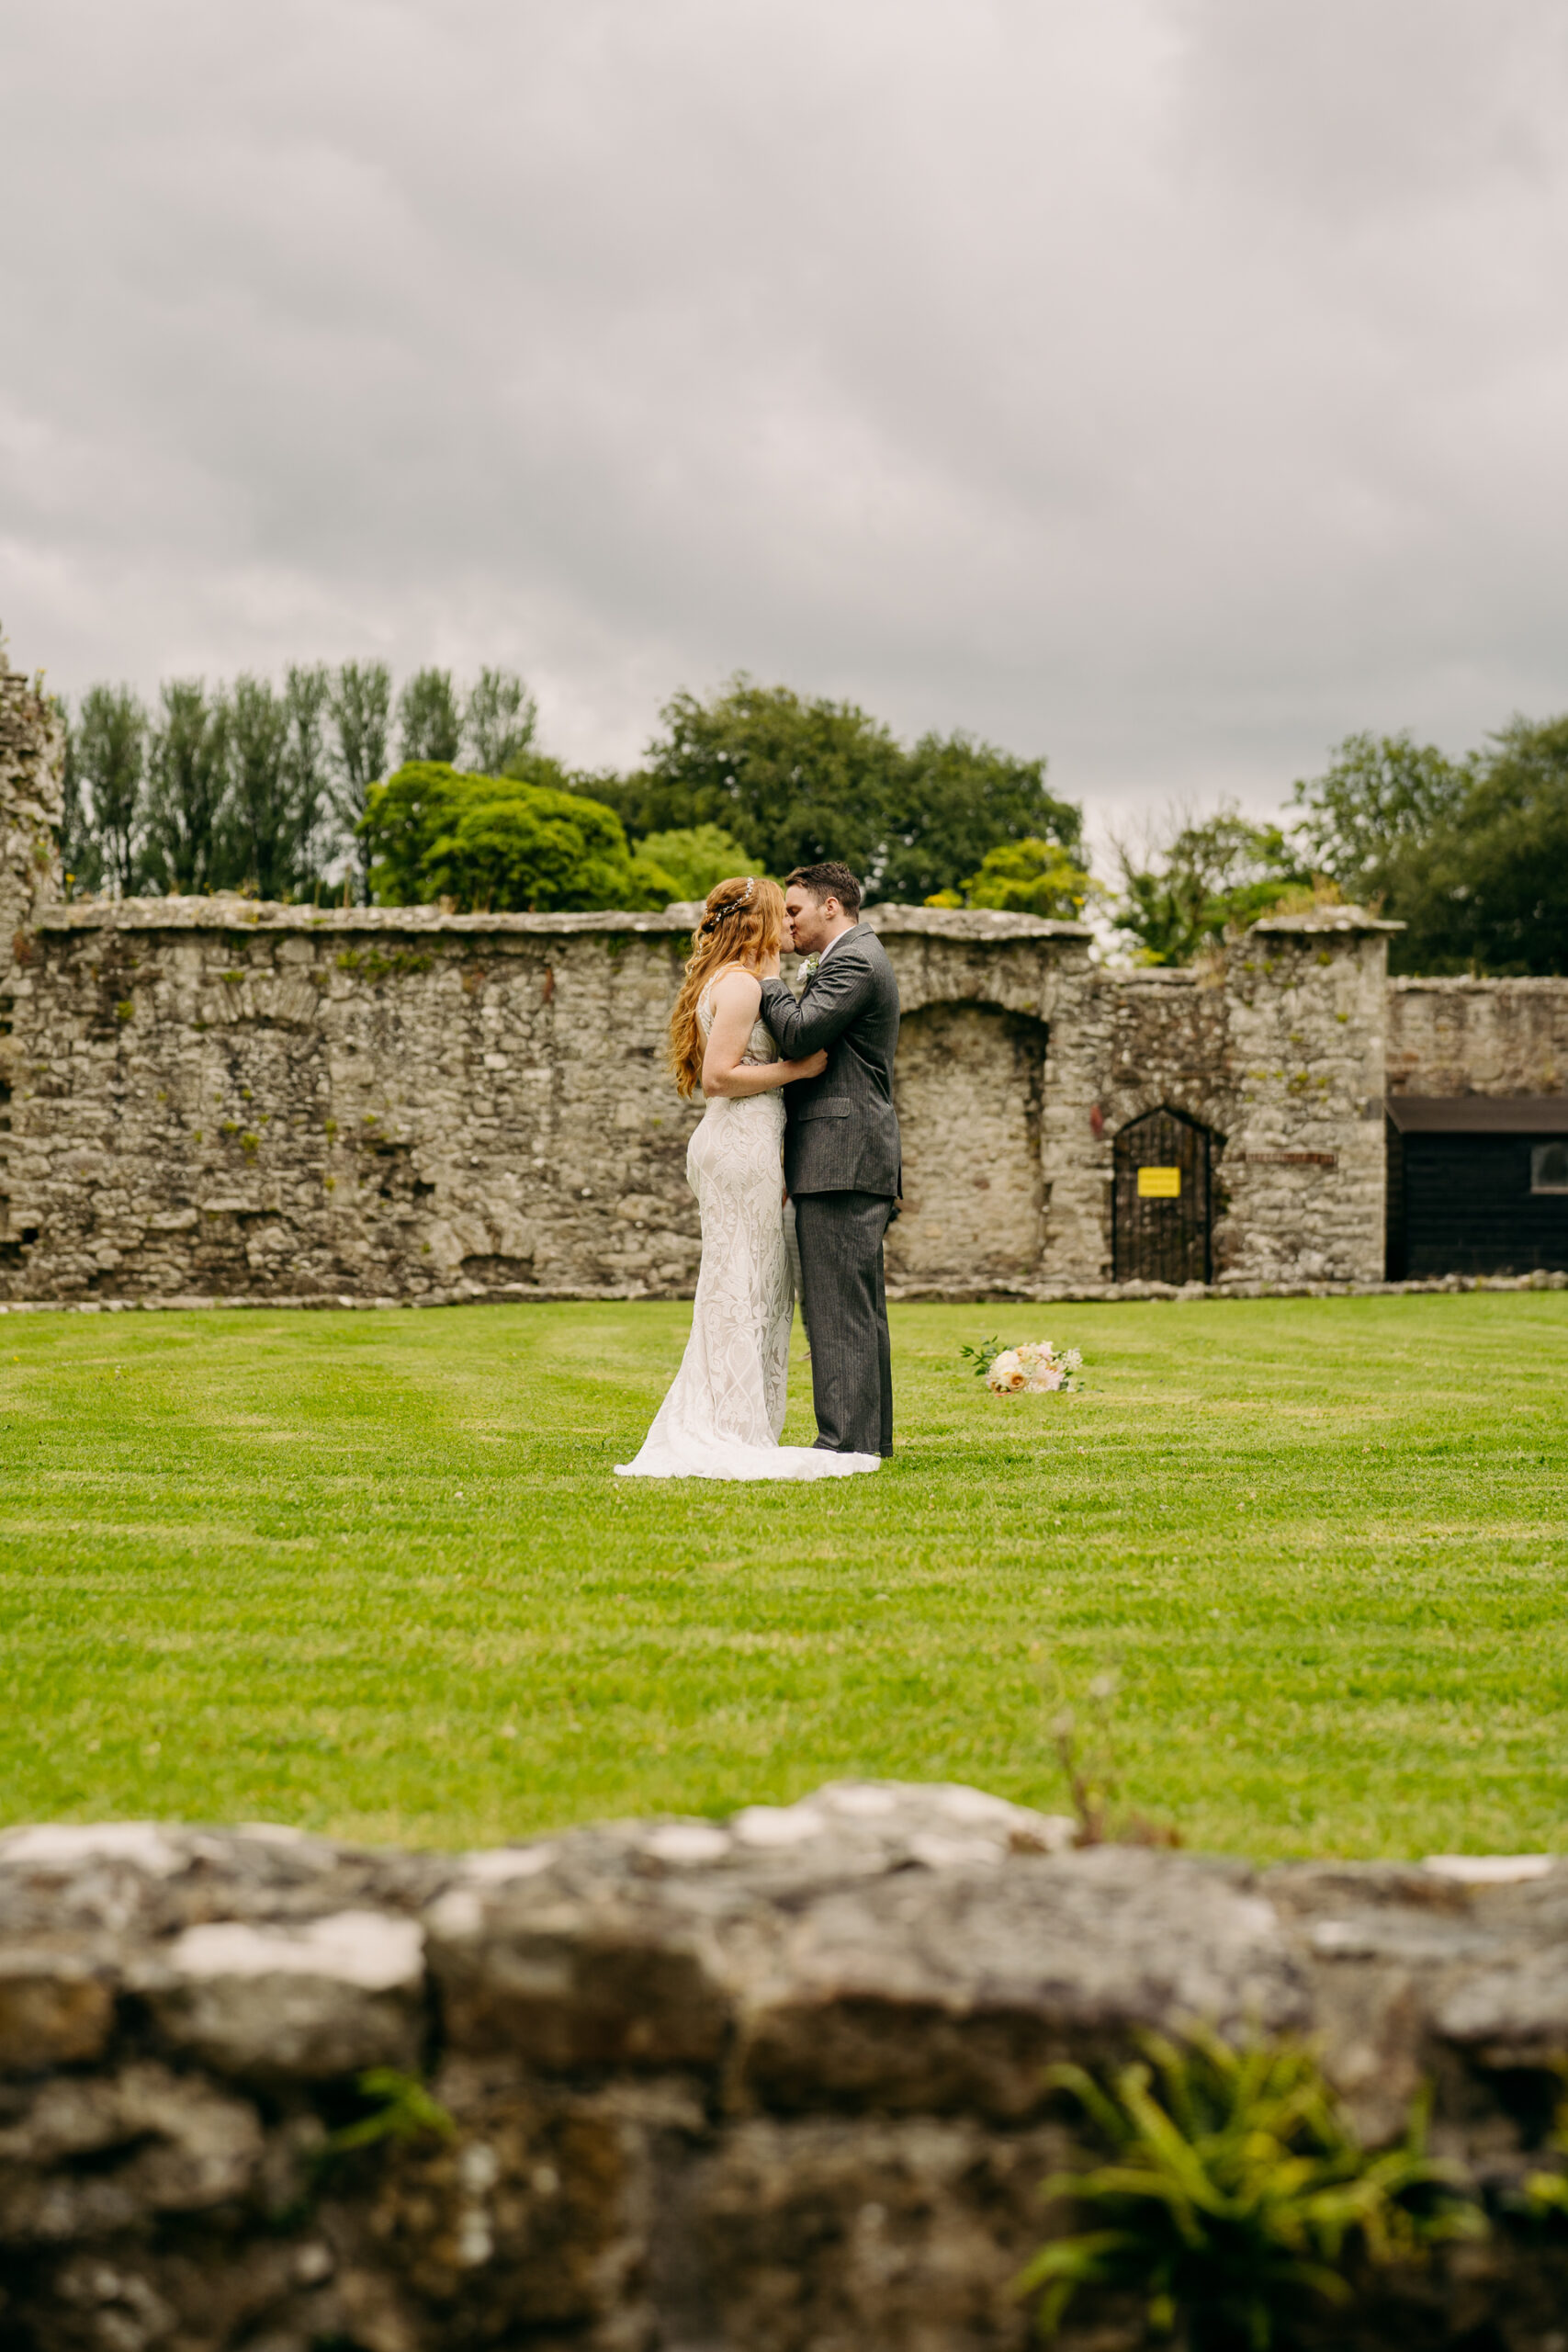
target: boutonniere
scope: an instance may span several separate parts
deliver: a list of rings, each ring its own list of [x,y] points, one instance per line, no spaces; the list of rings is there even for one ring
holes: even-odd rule
[[[800,972],[807,978],[814,975],[819,967],[822,958],[820,953],[813,953],[804,957],[801,962]]]

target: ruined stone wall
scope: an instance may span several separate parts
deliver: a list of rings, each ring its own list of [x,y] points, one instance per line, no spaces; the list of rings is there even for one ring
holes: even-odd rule
[[[56,712],[41,692],[41,685],[11,670],[0,638],[0,1294],[3,1297],[8,1237],[13,1255],[17,1248],[17,1229],[8,1219],[13,1156],[14,1100],[18,1084],[17,1039],[17,999],[28,995],[34,916],[39,904],[62,895],[56,830],[62,815],[62,733]]]
[[[1568,2270],[1562,2233],[1527,2216],[1525,2180],[1562,2162],[1547,2143],[1568,2047],[1568,1869],[1562,1862],[1247,1866],[1133,1849],[1063,1850],[1073,1826],[964,1789],[845,1783],[784,1809],[585,1830],[467,1858],[348,1850],[283,1828],[210,1833],[137,1823],[20,1829],[0,1836],[0,2339],[10,2352],[468,2351],[490,2344],[576,2352],[1022,2352],[1037,2337],[1013,2284],[1027,2256],[1074,2217],[1038,2195],[1045,2176],[1094,2155],[1047,2075],[1051,2062],[1122,2063],[1145,2030],[1312,2036],[1366,2143],[1395,2141],[1424,2083],[1432,2086],[1432,2145],[1494,2217],[1492,2236],[1369,2284],[1347,2309],[1298,2308],[1299,2343],[1345,2352],[1561,2352]],[[1062,2352],[1135,2352],[1159,2342],[1135,2301],[1089,2296],[1074,2310]],[[399,2130],[366,2132],[398,2086],[360,2087],[368,2067],[404,2078]]]
[[[1381,1281],[1385,1259],[1384,1047],[1387,996],[1385,929],[1356,911],[1327,909],[1312,915],[1276,918],[1258,924],[1229,958],[1230,1067],[1235,1103],[1221,1170],[1228,1206],[1216,1232],[1216,1253],[1235,1280]]]
[[[689,1295],[699,1235],[682,1164],[697,1106],[682,1106],[662,1068],[664,1025],[687,941],[681,915],[444,917],[433,910],[315,910],[219,899],[63,904],[56,855],[61,736],[51,706],[18,674],[0,668],[0,1300]],[[1197,972],[1113,973],[1093,964],[1083,927],[980,911],[880,908],[870,912],[897,973],[904,1011],[897,1092],[906,1147],[906,1208],[889,1240],[895,1294],[1091,1288],[1111,1280],[1113,1141],[1122,1125],[1165,1103],[1213,1131],[1215,1274],[1223,1283],[1379,1281],[1383,1271],[1383,1086],[1421,1093],[1559,1091],[1568,1067],[1568,982],[1386,981],[1382,927],[1353,909],[1276,919]]]
[[[1052,1037],[1047,1156],[1077,1164],[1078,1197],[1095,1188],[1079,1218],[1077,1262],[1086,1266],[1097,1238],[1099,1278],[1111,1273],[1110,1201],[1116,1133],[1146,1112],[1164,1106],[1184,1112],[1213,1130],[1219,1213],[1214,1225],[1215,1274],[1221,1283],[1376,1282],[1382,1278],[1384,1245],[1382,1066],[1386,1008],[1386,929],[1356,910],[1328,910],[1258,925],[1239,945],[1192,971],[1090,972],[1074,1001],[1072,1022]]]
[[[64,738],[59,716],[43,692],[41,681],[10,670],[0,639],[0,976],[4,975],[17,933],[25,933],[37,904],[60,898],[62,878],[56,835],[61,818]]]
[[[16,1080],[5,1221],[0,1224],[0,1297],[38,1298],[689,1295],[699,1257],[696,1209],[684,1180],[685,1144],[701,1107],[682,1104],[662,1065],[666,1022],[690,935],[679,916],[445,917],[431,910],[313,910],[230,899],[41,907],[12,988]],[[913,1022],[907,1119],[920,1188],[903,1227],[917,1253],[975,1199],[971,1159],[977,1152],[1008,1193],[1040,1195],[1038,1131],[1004,1093],[989,1105],[939,1031],[922,1056],[919,1023],[932,1006],[1041,1040],[1083,956],[1079,929],[1009,917],[886,909],[876,915]],[[945,1072],[964,1092],[967,1119],[988,1118],[953,1153],[930,1081]],[[1039,1215],[1014,1225],[1021,1272],[1039,1272]],[[1001,1074],[1039,1099],[1038,1042]]]
[[[1388,1091],[1425,1097],[1552,1095],[1568,1090],[1568,978],[1541,978],[1511,979],[1408,978],[1392,982],[1389,991]]]

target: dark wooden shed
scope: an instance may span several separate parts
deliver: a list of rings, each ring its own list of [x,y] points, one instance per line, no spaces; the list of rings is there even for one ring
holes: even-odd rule
[[[1390,1280],[1462,1273],[1523,1274],[1538,1270],[1568,1270],[1568,1097],[1421,1097],[1388,1096],[1388,1272]]]

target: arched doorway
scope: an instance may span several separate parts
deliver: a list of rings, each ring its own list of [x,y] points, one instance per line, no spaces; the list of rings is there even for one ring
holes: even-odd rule
[[[1211,1131],[1185,1114],[1162,1106],[1128,1124],[1114,1138],[1113,1262],[1116,1281],[1156,1281],[1176,1284],[1212,1280],[1211,1213]]]
[[[963,1285],[1024,1281],[1038,1276],[1043,1237],[1043,1186],[1041,1153],[1041,1119],[1046,1024],[982,1004],[945,1002],[918,1010],[901,1023],[895,1084],[904,1158],[904,1214],[888,1232],[888,1277],[901,1283]]]

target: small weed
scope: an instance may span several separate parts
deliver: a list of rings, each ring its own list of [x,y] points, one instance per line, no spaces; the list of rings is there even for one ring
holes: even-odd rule
[[[1182,1845],[1181,1832],[1172,1825],[1156,1823],[1123,1804],[1121,1771],[1113,1735],[1113,1709],[1121,1680],[1115,1672],[1102,1672],[1089,1682],[1087,1708],[1081,1713],[1069,1705],[1060,1707],[1049,1729],[1077,1825],[1075,1842],[1080,1849],[1110,1843],[1173,1848]]]
[[[1403,2144],[1379,2154],[1362,2148],[1311,2051],[1292,2042],[1256,2043],[1238,2052],[1209,2030],[1195,2028],[1183,2047],[1153,2034],[1143,2039],[1144,2057],[1103,2077],[1074,2064],[1051,2069],[1052,2086],[1070,2095],[1112,2156],[1108,2165],[1047,2178],[1043,2193],[1091,2210],[1099,2226],[1049,2243],[1017,2281],[1020,2294],[1038,2295],[1041,2333],[1052,2337],[1080,2288],[1100,2287],[1141,2296],[1152,2328],[1192,2352],[1270,2352],[1304,2301],[1345,2305],[1353,2299],[1348,2272],[1419,2262],[1441,2241],[1485,2234],[1484,2215],[1448,2170],[1425,2155],[1427,2101],[1416,2102]]]
[[[451,2141],[457,2136],[457,2128],[453,2119],[417,2078],[392,2068],[367,2069],[355,2079],[359,2095],[374,2103],[367,2114],[330,2134],[326,2149],[327,2160],[390,2140],[406,2143],[432,2137]]]

